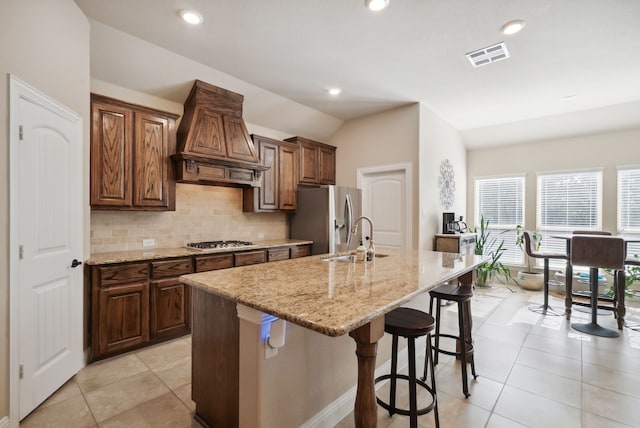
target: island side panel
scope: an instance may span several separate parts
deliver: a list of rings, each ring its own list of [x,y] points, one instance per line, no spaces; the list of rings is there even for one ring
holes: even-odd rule
[[[239,427],[239,323],[235,303],[193,287],[192,292],[193,323],[192,330],[192,398],[196,405],[196,417],[210,427]]]

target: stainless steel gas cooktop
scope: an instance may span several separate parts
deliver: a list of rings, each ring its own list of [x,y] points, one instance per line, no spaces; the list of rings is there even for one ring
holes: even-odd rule
[[[200,250],[213,249],[234,248],[238,248],[250,246],[254,245],[252,242],[246,241],[228,240],[230,241],[208,241],[189,243],[185,244],[187,248]]]

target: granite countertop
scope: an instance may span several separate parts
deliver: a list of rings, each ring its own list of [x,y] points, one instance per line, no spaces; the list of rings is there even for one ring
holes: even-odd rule
[[[182,282],[230,300],[253,308],[329,336],[339,336],[347,333],[390,311],[433,287],[471,271],[482,262],[482,257],[430,251],[413,251],[385,250],[387,257],[376,257],[374,262],[360,262],[352,263],[322,261],[330,255],[313,256],[273,263],[256,265],[185,275],[179,278]]]
[[[264,249],[283,246],[312,244],[314,241],[290,239],[275,239],[271,240],[253,241],[254,245],[235,248],[205,249],[206,250],[190,249],[185,247],[167,248],[158,248],[146,250],[138,250],[98,253],[92,254],[86,262],[87,265],[98,265],[118,263],[151,260],[176,257],[184,257],[208,254],[238,252],[252,250]]]

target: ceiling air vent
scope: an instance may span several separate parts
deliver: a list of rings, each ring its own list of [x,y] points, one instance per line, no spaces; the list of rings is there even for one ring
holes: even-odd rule
[[[478,67],[504,59],[511,57],[504,42],[500,42],[502,43],[497,44],[471,52],[467,53],[466,56],[474,67]]]

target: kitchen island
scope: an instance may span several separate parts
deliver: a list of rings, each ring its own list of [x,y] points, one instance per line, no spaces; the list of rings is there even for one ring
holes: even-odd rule
[[[354,412],[356,427],[375,427],[377,413],[374,388],[374,374],[377,344],[384,333],[384,314],[398,307],[444,282],[457,279],[466,285],[472,282],[475,269],[482,261],[481,257],[439,252],[389,250],[386,257],[378,257],[372,262],[347,263],[339,261],[324,261],[329,255],[316,256],[270,264],[250,266],[181,276],[181,281],[192,286],[193,312],[192,341],[193,345],[192,398],[196,403],[196,417],[209,426],[261,426],[260,412],[251,410],[265,400],[265,396],[253,396],[247,389],[255,376],[248,379],[243,367],[259,367],[263,358],[246,337],[256,333],[239,321],[251,319],[257,313],[257,334],[263,342],[266,338],[260,316],[271,321],[276,317],[330,337],[348,335],[356,341],[357,369],[357,390]]]

